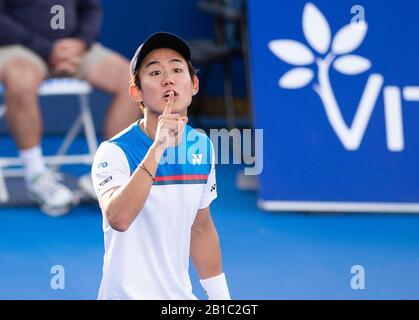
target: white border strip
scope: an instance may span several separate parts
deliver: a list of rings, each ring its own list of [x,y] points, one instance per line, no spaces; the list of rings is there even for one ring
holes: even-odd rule
[[[306,201],[266,201],[258,199],[258,205],[261,209],[271,211],[290,211],[329,212],[370,212],[383,213],[381,212],[390,213],[419,213],[419,203],[395,203],[387,202],[389,203],[379,202],[322,202],[312,201],[314,202]]]

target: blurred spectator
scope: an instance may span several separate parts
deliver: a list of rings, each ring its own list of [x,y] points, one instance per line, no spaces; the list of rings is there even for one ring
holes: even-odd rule
[[[72,76],[84,79],[95,87],[113,95],[113,99],[109,107],[104,126],[105,137],[109,138],[138,118],[140,112],[134,102],[130,99],[126,88],[129,81],[129,63],[125,58],[95,42],[100,28],[101,16],[101,6],[99,0],[0,0],[0,80],[6,89],[5,100],[7,107],[6,116],[8,127],[19,150],[19,154],[24,163],[25,180],[27,188],[31,195],[41,206],[44,211],[52,215],[59,215],[68,212],[73,200],[72,192],[65,186],[57,181],[45,166],[40,145],[42,130],[42,122],[37,93],[37,88],[45,78],[53,76]]]

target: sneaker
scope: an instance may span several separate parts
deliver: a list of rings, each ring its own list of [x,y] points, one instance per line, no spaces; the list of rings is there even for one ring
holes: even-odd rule
[[[96,195],[93,183],[92,178],[90,174],[85,174],[78,179],[78,184],[81,190],[83,191],[84,195],[86,195],[91,198],[95,200],[97,199],[97,195]]]
[[[49,216],[56,217],[61,216],[69,212],[72,206],[77,202],[71,190],[64,185],[57,181],[52,172],[47,170],[32,178],[27,184],[27,188],[31,197],[40,205],[40,209]]]

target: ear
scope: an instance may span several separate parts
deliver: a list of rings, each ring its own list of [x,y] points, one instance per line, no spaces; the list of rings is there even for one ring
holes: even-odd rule
[[[138,87],[134,85],[130,85],[129,89],[129,93],[132,99],[137,102],[141,102],[142,100],[142,96],[141,91]]]
[[[197,76],[195,74],[193,77],[193,88],[192,86],[193,92],[193,96],[197,94],[199,90],[199,80]]]

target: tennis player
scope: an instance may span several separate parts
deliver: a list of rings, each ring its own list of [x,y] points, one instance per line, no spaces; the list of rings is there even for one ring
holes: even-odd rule
[[[131,125],[114,137],[100,145],[94,160],[92,175],[103,217],[103,226],[105,245],[103,273],[98,299],[195,299],[189,275],[189,258],[190,256],[209,299],[221,300],[230,299],[229,289],[223,272],[219,240],[210,212],[210,204],[217,197],[213,147],[208,137],[187,125],[187,110],[199,88],[199,82],[191,62],[190,49],[184,40],[171,33],[158,32],[152,35],[136,50],[130,65],[131,83],[129,90],[131,97],[140,104],[144,117]],[[179,161],[181,153],[187,161]]]

